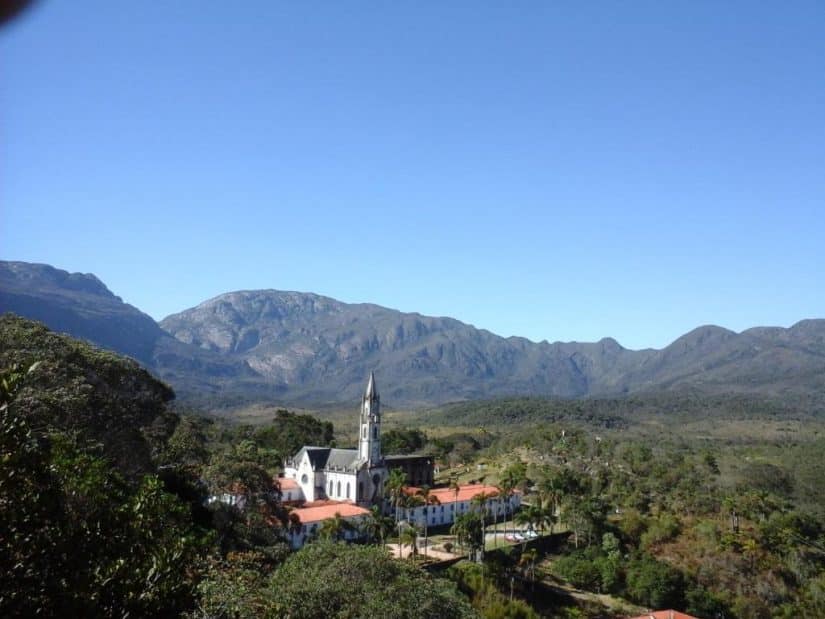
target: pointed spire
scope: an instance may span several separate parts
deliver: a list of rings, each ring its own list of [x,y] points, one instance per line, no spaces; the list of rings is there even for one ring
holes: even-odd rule
[[[376,399],[379,397],[375,381],[374,372],[371,372],[365,394],[365,399],[370,400]]]

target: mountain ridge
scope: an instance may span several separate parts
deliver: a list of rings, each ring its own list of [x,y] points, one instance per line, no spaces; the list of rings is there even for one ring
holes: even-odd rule
[[[699,389],[710,392],[821,394],[825,389],[825,319],[803,319],[789,327],[753,327],[739,333],[713,325],[701,325],[661,349],[628,350],[610,336],[595,342],[535,342],[519,336],[503,337],[450,317],[398,311],[371,303],[344,303],[325,295],[272,289],[229,291],[156,321],[123,302],[93,275],[70,274],[46,265],[0,262],[0,310],[21,314],[138,359],[187,398],[242,401],[275,400],[287,403],[334,403],[355,399],[369,370],[377,370],[386,400],[401,406],[421,406],[478,398],[525,395],[571,398],[620,395],[651,390]]]

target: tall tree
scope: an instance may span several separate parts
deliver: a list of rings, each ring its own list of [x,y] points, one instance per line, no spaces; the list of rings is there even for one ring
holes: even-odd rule
[[[398,469],[392,469],[385,485],[388,495],[395,511],[395,520],[397,526],[399,519],[399,510],[405,494],[406,484],[406,476],[402,470]]]
[[[401,529],[399,536],[399,549],[409,545],[410,549],[409,559],[414,560],[418,552],[417,544],[418,538],[418,531],[415,525],[411,523],[409,523]]]
[[[343,518],[339,512],[336,512],[333,518],[324,519],[319,528],[319,539],[338,541],[344,538],[346,532],[350,530],[352,525]]]
[[[431,506],[440,505],[440,500],[435,496],[431,494],[429,486],[424,485],[416,494],[421,498],[424,509],[424,535],[425,539],[424,544],[424,554],[427,555],[428,541],[428,533],[429,507]]]

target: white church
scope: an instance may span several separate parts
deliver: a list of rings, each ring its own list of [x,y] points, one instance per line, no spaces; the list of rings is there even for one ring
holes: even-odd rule
[[[407,479],[406,494],[413,495],[419,490],[417,486],[433,484],[433,459],[428,456],[383,456],[381,448],[381,425],[380,400],[374,375],[372,372],[362,399],[359,422],[359,440],[357,449],[304,446],[296,455],[285,462],[284,476],[278,480],[283,500],[295,506],[293,512],[301,522],[300,528],[289,533],[293,548],[299,548],[318,533],[321,522],[337,515],[355,525],[369,517],[368,507],[375,505],[389,507],[384,501],[384,487],[391,469],[403,469]],[[469,484],[454,488],[435,488],[430,493],[436,504],[403,507],[400,514],[407,522],[420,526],[449,525],[460,515],[472,510],[474,498],[481,494],[485,495],[486,512],[490,517],[501,518],[511,515],[520,505],[520,493],[502,496],[495,486]],[[348,539],[359,536],[355,526],[347,534]]]
[[[285,477],[296,481],[300,488],[303,500],[310,502],[325,500],[347,501],[363,506],[375,505],[383,495],[383,487],[388,475],[388,468],[382,455],[380,439],[380,400],[373,372],[371,372],[361,405],[358,449],[345,449],[305,446],[292,458],[286,461],[284,471]]]

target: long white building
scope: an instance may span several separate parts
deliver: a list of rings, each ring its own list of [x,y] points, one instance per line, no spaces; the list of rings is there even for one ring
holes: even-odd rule
[[[488,518],[501,520],[511,515],[520,506],[521,494],[516,491],[508,497],[501,494],[497,487],[479,484],[462,485],[458,489],[448,488],[439,488],[430,490],[429,495],[434,500],[433,504],[410,507],[402,507],[399,511],[399,518],[422,527],[425,523],[429,527],[452,524],[458,516],[478,508],[473,500],[483,493],[488,497],[484,502],[485,512]],[[407,495],[413,495],[419,490],[416,488],[407,488]]]

